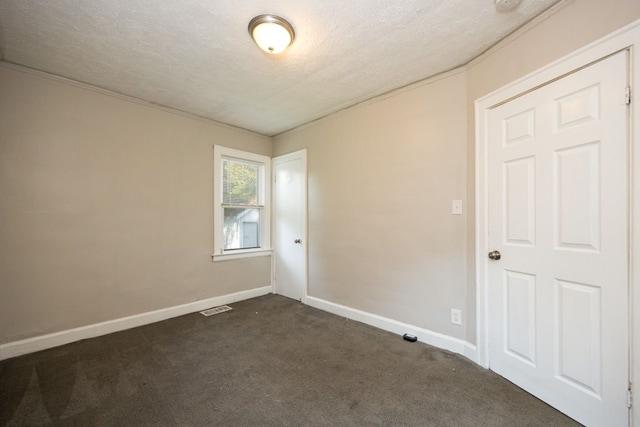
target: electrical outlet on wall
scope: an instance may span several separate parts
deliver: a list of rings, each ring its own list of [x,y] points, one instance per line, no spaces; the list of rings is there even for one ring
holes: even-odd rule
[[[462,323],[462,315],[461,310],[457,309],[451,309],[451,323],[457,325],[461,325]]]

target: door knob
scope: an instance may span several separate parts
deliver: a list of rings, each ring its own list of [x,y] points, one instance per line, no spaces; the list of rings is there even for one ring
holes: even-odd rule
[[[495,250],[490,252],[489,251],[488,258],[492,260],[500,260],[501,258],[501,254],[499,251]]]
[[[296,244],[301,244],[301,239],[295,239],[294,242]]]

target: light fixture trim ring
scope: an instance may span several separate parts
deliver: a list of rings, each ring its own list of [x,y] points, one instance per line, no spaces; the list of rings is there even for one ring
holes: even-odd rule
[[[264,14],[255,17],[250,21],[248,27],[248,31],[251,37],[256,41],[254,35],[254,31],[260,24],[270,23],[278,25],[285,29],[290,35],[290,39],[289,46],[293,43],[295,39],[295,31],[292,25],[285,19],[277,15],[269,14]]]

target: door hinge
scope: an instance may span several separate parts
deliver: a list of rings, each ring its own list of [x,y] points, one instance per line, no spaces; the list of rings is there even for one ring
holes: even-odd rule
[[[627,394],[627,407],[630,408],[632,407],[633,403],[633,393],[631,387],[631,385],[628,389]]]
[[[631,103],[631,88],[632,87],[628,86],[625,89],[625,103],[626,105],[630,105]]]

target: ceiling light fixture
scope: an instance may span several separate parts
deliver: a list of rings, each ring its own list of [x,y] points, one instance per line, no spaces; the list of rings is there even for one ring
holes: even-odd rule
[[[249,22],[248,30],[255,42],[261,49],[270,54],[277,54],[282,52],[294,41],[295,33],[291,24],[283,18],[275,15],[267,15],[256,16]]]
[[[517,8],[518,6],[521,2],[521,0],[495,0],[495,6],[498,12],[509,12]]]

